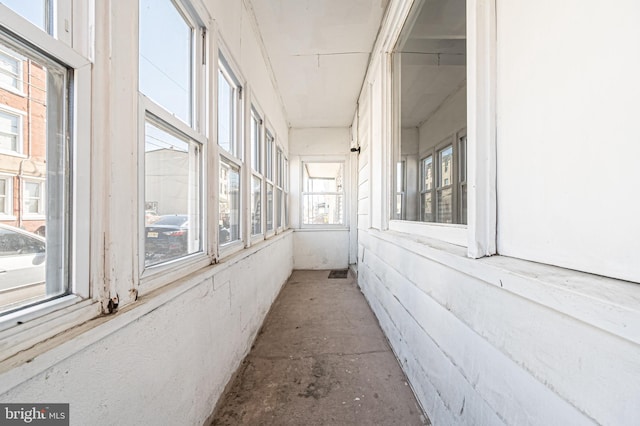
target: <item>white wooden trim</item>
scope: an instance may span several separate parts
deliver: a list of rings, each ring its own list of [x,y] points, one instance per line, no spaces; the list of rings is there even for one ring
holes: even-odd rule
[[[496,143],[496,0],[468,0],[467,5],[467,151],[468,243],[468,256],[474,258],[496,254],[497,218]]]
[[[437,239],[452,244],[463,247],[467,247],[467,225],[437,223],[433,222],[419,222],[399,220],[391,220],[389,223],[389,230],[404,233]]]

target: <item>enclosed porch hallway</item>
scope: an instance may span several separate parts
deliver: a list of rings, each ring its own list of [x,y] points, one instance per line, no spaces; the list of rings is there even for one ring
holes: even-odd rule
[[[211,425],[420,425],[431,424],[420,408],[396,359],[375,317],[350,272],[343,278],[328,278],[331,271],[322,270],[308,271],[297,270],[293,272],[274,303],[251,350],[218,404]]]

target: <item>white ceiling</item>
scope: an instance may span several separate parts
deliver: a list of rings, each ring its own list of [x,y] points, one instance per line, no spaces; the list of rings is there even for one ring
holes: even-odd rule
[[[253,8],[284,104],[290,127],[346,127],[351,124],[370,55],[388,0],[250,0]]]

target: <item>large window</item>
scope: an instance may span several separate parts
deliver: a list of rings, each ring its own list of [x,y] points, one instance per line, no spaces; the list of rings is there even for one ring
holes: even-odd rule
[[[237,78],[231,70],[226,60],[221,53],[219,62],[218,81],[218,128],[217,133],[220,150],[219,171],[219,222],[218,227],[219,245],[224,246],[242,240],[241,187],[241,171],[243,166],[242,145],[242,107],[241,103],[242,89]]]
[[[70,255],[72,248],[72,193],[74,189],[71,171],[77,166],[72,162],[73,143],[71,105],[69,94],[73,70],[60,62],[42,54],[13,35],[0,29],[0,170],[8,174],[0,177],[0,287],[0,313],[7,313],[29,305],[77,291],[70,285],[72,273]],[[23,84],[28,85],[28,90],[23,89]],[[10,6],[19,6],[10,2]]]
[[[344,225],[344,162],[303,162],[302,221],[303,225]]]
[[[168,0],[140,0],[139,53],[139,83],[144,136],[143,145],[144,159],[141,208],[141,214],[143,218],[142,239],[144,267],[150,267],[203,251],[203,149],[207,142],[204,123],[204,107],[196,94],[205,92],[204,63],[196,58],[205,58],[203,42],[205,31],[196,17],[191,15],[181,3]]]
[[[464,0],[436,0],[431,2],[417,3],[412,13],[414,17],[403,30],[394,58],[394,76],[397,80],[398,96],[400,101],[398,118],[400,129],[395,151],[396,166],[395,181],[394,218],[403,220],[455,224],[467,224],[466,193],[466,137],[464,131],[466,127],[466,12]],[[439,16],[439,24],[435,25],[432,16]]]

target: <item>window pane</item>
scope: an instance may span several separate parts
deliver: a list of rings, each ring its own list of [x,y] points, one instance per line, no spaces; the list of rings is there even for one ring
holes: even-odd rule
[[[252,235],[256,235],[262,233],[262,219],[261,215],[262,185],[261,186],[262,180],[256,176],[252,176],[251,195],[251,223]]]
[[[240,172],[239,168],[227,162],[224,159],[220,161],[220,177],[219,210],[220,219],[219,228],[219,241],[221,245],[235,241],[240,240]]]
[[[273,185],[267,182],[267,192],[266,197],[267,195],[266,214],[266,230],[271,232],[274,228],[273,219],[274,208],[273,191]]]
[[[438,187],[448,186],[452,184],[453,175],[452,166],[453,152],[453,148],[450,146],[439,152],[439,166],[440,168],[438,180]]]
[[[146,122],[145,130],[145,218],[151,211],[155,219],[145,224],[145,267],[188,255],[201,250],[200,225],[200,149],[198,144],[185,138],[180,138],[160,128],[151,122]]]
[[[12,52],[0,50],[0,87],[6,87],[4,88],[14,89],[18,91],[22,91],[21,83],[22,79],[22,67],[21,65],[23,60],[17,57],[17,55]]]
[[[462,185],[461,184],[460,199],[460,209],[461,213],[460,222],[462,224],[467,224],[467,185],[466,184]]]
[[[315,195],[307,194],[303,196],[303,224],[321,224],[334,225],[343,224],[342,209],[343,211],[343,197],[340,195]]]
[[[251,126],[251,144],[252,150],[251,154],[252,162],[252,167],[255,171],[260,173],[262,171],[261,166],[261,128],[260,119],[253,114],[252,113]]]
[[[432,195],[432,191],[430,191],[422,194],[421,205],[421,220],[427,222],[433,222],[434,220],[433,214]]]
[[[2,111],[0,111],[0,149],[19,153],[23,150],[19,145],[19,133],[22,129],[19,128],[20,120],[20,116]],[[0,92],[5,92],[5,90],[0,88]]]
[[[266,175],[267,179],[272,180],[273,178],[273,150],[274,140],[272,135],[267,131],[266,144]]]
[[[283,227],[282,226],[282,191],[279,187],[276,190],[275,210],[276,224],[277,228]]]
[[[181,14],[170,0],[140,0],[139,57],[139,81],[140,91],[185,122],[192,125],[192,29]]]
[[[433,170],[432,157],[430,156],[422,160],[422,186],[421,191],[427,191],[433,189]]]
[[[0,179],[0,214],[4,214],[5,215],[9,214],[6,207],[7,195],[7,180],[5,179]]]
[[[437,191],[438,195],[437,206],[437,222],[442,223],[453,223],[452,195],[453,191],[451,187],[450,187]]]
[[[47,11],[48,1],[44,0],[1,0],[0,2],[25,18],[38,27],[46,31],[47,29]]]
[[[344,167],[343,163],[304,163],[303,172],[303,192],[342,192],[343,188],[343,171]]]
[[[0,250],[4,253],[0,261],[0,270],[7,271],[0,274],[0,313],[67,293],[69,253],[68,208],[70,183],[69,166],[70,149],[67,136],[69,109],[67,97],[68,90],[68,73],[66,68],[20,44],[4,33],[0,33],[0,52],[20,52],[20,64],[0,62],[0,75],[5,76],[12,72],[23,70],[29,74],[24,78],[32,83],[28,94],[15,90],[15,85],[0,84],[0,149],[20,153],[26,157],[17,162],[15,156],[0,153],[0,170],[11,175],[20,176],[19,185],[11,189],[12,180],[1,179],[3,186],[1,204],[3,213],[15,215],[15,219],[3,220],[0,226]],[[12,211],[4,211],[12,204],[7,199],[8,194],[20,200]],[[22,146],[22,141],[32,141],[29,145]],[[3,77],[2,82],[10,81]]]
[[[218,143],[221,148],[234,155],[237,155],[234,148],[234,88],[221,71],[220,70],[218,81]]]

